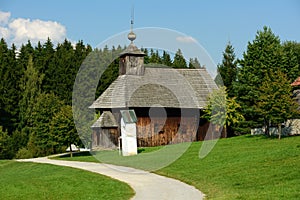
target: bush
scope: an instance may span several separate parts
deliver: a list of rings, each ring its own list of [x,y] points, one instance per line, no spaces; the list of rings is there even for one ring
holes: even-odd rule
[[[33,156],[32,152],[26,148],[24,147],[20,149],[19,149],[18,153],[17,151],[16,158],[19,159],[23,159],[32,158]]]
[[[0,125],[0,159],[11,159],[13,158],[15,154],[13,146],[12,139],[8,134],[7,131],[3,131],[3,129]]]

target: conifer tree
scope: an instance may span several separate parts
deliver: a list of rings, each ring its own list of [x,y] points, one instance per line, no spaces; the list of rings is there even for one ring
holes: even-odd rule
[[[20,121],[19,125],[21,129],[27,126],[32,127],[32,123],[31,120],[32,116],[33,108],[36,103],[37,99],[36,101],[37,95],[38,97],[41,92],[41,86],[44,75],[40,75],[36,69],[34,68],[32,58],[33,57],[29,56],[28,65],[23,77],[22,78],[20,82],[20,87],[22,95],[22,99],[20,99],[19,104],[20,111],[20,115],[19,119]]]
[[[255,106],[258,98],[262,95],[258,89],[266,77],[267,73],[271,70],[275,71],[283,67],[283,62],[282,47],[278,36],[275,36],[269,27],[264,27],[262,31],[258,31],[256,36],[253,42],[249,42],[247,47],[247,51],[243,55],[243,59],[238,62],[241,66],[240,71],[238,75],[238,82],[235,86],[235,90],[237,97],[237,99],[241,106],[242,106],[243,114],[246,119],[245,123],[240,127],[242,132],[250,132],[249,128],[254,127],[261,127],[264,123],[263,118],[260,114],[256,112]]]
[[[222,79],[223,85],[227,88],[228,96],[230,97],[234,97],[233,84],[236,80],[237,72],[237,61],[235,56],[234,49],[230,42],[226,45],[225,51],[223,53],[223,59],[221,64],[219,64],[217,68],[218,72],[218,76],[220,76],[221,77],[216,77],[216,80],[220,78]],[[218,85],[221,85],[219,81],[216,81]]]
[[[187,64],[185,58],[184,58],[182,53],[180,49],[178,49],[175,55],[173,63],[173,68],[187,68]]]
[[[1,39],[0,44],[0,94],[1,92],[0,99],[0,126],[3,126],[4,130],[8,130],[8,133],[11,134],[17,125],[19,114],[19,110],[18,103],[21,97],[20,88],[20,80],[24,72],[24,70],[21,65],[18,65],[16,58],[16,48],[13,44],[10,50],[8,47],[4,39]]]
[[[150,54],[149,63],[162,64],[162,60],[157,49],[155,52],[152,48],[150,51]]]
[[[193,58],[190,58],[189,63],[189,68],[192,69],[200,69],[205,67],[202,67],[200,63],[197,58],[196,56],[193,60]]]
[[[172,61],[170,55],[170,54],[165,51],[163,51],[163,54],[161,60],[162,60],[162,64],[167,65],[165,66],[170,66],[171,68],[172,64]]]

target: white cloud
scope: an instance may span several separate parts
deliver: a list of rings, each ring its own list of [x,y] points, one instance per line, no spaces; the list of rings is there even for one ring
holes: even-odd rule
[[[176,41],[183,43],[197,43],[197,40],[190,36],[180,36],[176,38]]]
[[[10,32],[8,28],[2,27],[0,25],[0,38],[5,38],[5,39],[10,37]]]
[[[11,14],[10,12],[6,12],[0,11],[0,26],[1,24],[6,25],[7,24],[10,18]]]
[[[44,41],[49,37],[52,41],[57,42],[62,41],[66,36],[66,31],[65,27],[57,22],[49,21],[33,20],[27,19],[20,18],[13,20],[8,26],[11,31],[12,37],[13,37],[12,42],[17,44],[27,42],[27,40],[29,40],[33,43],[37,42],[38,41]]]
[[[26,44],[29,39],[34,46],[39,41],[44,42],[49,37],[53,43],[62,42],[66,37],[66,28],[61,24],[57,22],[53,21],[46,21],[35,19],[34,20],[21,18],[13,19],[11,18],[11,14],[8,12],[4,12],[0,11],[0,38],[4,38],[7,43],[14,43],[18,48],[22,44]]]

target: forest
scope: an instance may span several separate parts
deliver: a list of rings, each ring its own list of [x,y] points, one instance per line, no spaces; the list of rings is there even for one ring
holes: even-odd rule
[[[78,145],[82,145],[74,123],[72,105],[72,95],[74,82],[81,65],[90,53],[96,53],[102,57],[109,56],[126,48],[127,47],[106,47],[102,49],[93,48],[82,41],[77,42],[74,46],[68,39],[54,46],[50,38],[44,43],[39,43],[34,47],[29,40],[18,49],[13,44],[10,48],[3,38],[0,43],[0,159],[25,158],[43,156],[63,152],[69,144],[74,143]],[[287,119],[298,117],[298,107],[292,96],[294,88],[290,85],[300,74],[300,43],[293,41],[280,41],[279,37],[274,34],[270,28],[266,27],[256,33],[255,39],[249,42],[242,58],[236,58],[233,45],[229,42],[224,49],[222,62],[218,66],[219,73],[215,79],[217,84],[226,86],[227,97],[234,99],[240,106],[239,111],[244,117],[244,121],[228,127],[228,135],[231,136],[249,133],[251,128],[266,125],[282,123]],[[142,49],[145,53],[145,64],[156,63],[175,68],[202,68],[201,62],[194,58],[186,60],[179,49],[174,56],[167,52],[159,52],[152,49]],[[118,76],[118,58],[109,65],[100,78],[95,96],[96,99]]]

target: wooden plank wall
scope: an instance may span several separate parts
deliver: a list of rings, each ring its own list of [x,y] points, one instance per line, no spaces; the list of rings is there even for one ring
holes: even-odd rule
[[[157,117],[153,118],[145,117],[139,117],[137,124],[137,133],[138,145],[139,147],[156,146],[186,142],[195,141],[198,127],[197,119],[194,117],[175,117],[161,118]]]
[[[92,147],[93,149],[97,148],[106,149],[113,149],[117,148],[118,144],[118,139],[119,135],[118,130],[117,128],[95,128],[94,130],[93,128],[92,143]]]

